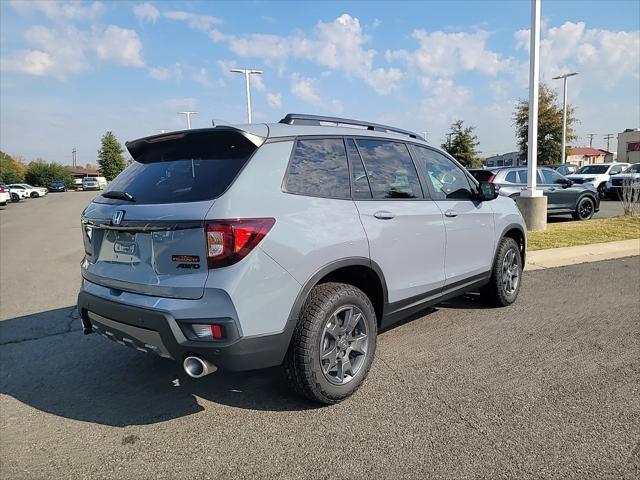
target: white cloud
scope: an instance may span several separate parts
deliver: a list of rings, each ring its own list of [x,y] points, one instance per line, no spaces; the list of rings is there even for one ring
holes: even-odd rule
[[[332,99],[328,100],[323,98],[320,94],[317,87],[317,81],[312,78],[302,76],[298,73],[293,73],[291,76],[291,93],[304,101],[319,107],[322,107],[336,113],[341,113],[344,109],[342,102],[336,99]]]
[[[69,26],[52,29],[42,26],[31,27],[25,33],[25,39],[31,48],[19,50],[2,59],[2,69],[8,71],[39,76],[50,76],[60,79],[65,79],[72,75],[90,69],[92,65],[93,55],[99,60],[112,62],[122,65],[139,67],[144,65],[142,58],[142,45],[135,31],[110,25],[105,29],[94,27],[91,32],[82,31],[73,26]]]
[[[201,67],[195,71],[192,78],[195,81],[204,87],[208,88],[212,86],[213,84],[209,79],[207,70],[203,67]]]
[[[541,33],[540,52],[541,74],[545,80],[571,70],[577,70],[584,74],[583,78],[590,76],[610,87],[625,77],[640,78],[640,65],[637,60],[640,56],[640,31],[629,32],[587,28],[584,22],[566,22],[559,27],[545,28]],[[530,34],[528,30],[518,30],[514,35],[516,49],[523,50],[528,54]]]
[[[10,3],[13,9],[22,14],[30,14],[36,12],[44,15],[48,18],[55,21],[76,21],[94,20],[104,13],[105,8],[104,4],[98,1],[87,3],[76,1],[57,1],[53,0],[45,1],[30,1],[14,0]]]
[[[165,67],[153,67],[149,69],[149,74],[153,79],[161,81],[173,81],[177,84],[180,84],[183,78],[183,71],[182,66],[179,62]]]
[[[321,99],[316,86],[316,82],[314,79],[307,77],[302,77],[299,73],[294,73],[291,78],[292,81],[291,86],[291,93],[305,101],[317,105],[321,103]]]
[[[2,59],[3,70],[39,76],[52,76],[59,79],[66,79],[69,75],[81,72],[89,67],[85,53],[86,48],[87,34],[78,30],[74,27],[67,27],[59,29],[51,29],[41,26],[35,26],[28,29],[25,33],[25,38],[32,48],[17,51],[7,58]]]
[[[251,85],[255,90],[260,91],[265,91],[266,88],[263,80],[262,75],[256,74],[252,75],[250,75],[250,81]]]
[[[130,66],[143,66],[142,53],[142,44],[135,30],[126,29],[113,25],[109,25],[104,31],[94,30],[92,45],[99,59],[113,62],[121,65]]]
[[[364,34],[359,20],[347,14],[343,14],[330,23],[319,21],[311,35],[300,32],[290,36],[282,36],[269,34],[227,35],[217,30],[210,31],[209,35],[215,42],[226,42],[231,51],[242,57],[256,57],[267,61],[284,62],[290,58],[303,59],[322,66],[342,71],[349,77],[360,78],[382,95],[386,95],[397,87],[397,83],[402,77],[401,70],[394,68],[374,68],[373,62],[377,52],[367,48],[371,38]]]
[[[400,60],[404,62],[424,78],[445,77],[450,77],[462,71],[477,71],[487,75],[494,76],[507,68],[511,61],[487,48],[486,42],[490,35],[487,31],[480,30],[470,33],[463,32],[447,33],[440,31],[429,33],[423,30],[415,30],[412,37],[419,41],[419,46],[415,51],[399,50],[386,52],[385,56],[388,61]]]
[[[159,11],[154,5],[144,2],[146,3],[136,4],[133,7],[133,14],[137,17],[142,21],[148,21],[152,23],[156,22],[160,15]]]
[[[172,111],[196,111],[197,100],[192,97],[187,97],[185,98],[179,98],[164,100],[163,105],[167,110]]]
[[[266,97],[268,105],[272,108],[277,109],[283,108],[282,107],[282,97],[281,93],[267,93]]]
[[[208,15],[200,15],[189,12],[181,11],[168,11],[163,13],[166,18],[174,20],[187,22],[188,26],[191,28],[206,32],[210,28],[214,25],[218,25],[222,23],[222,19]]]

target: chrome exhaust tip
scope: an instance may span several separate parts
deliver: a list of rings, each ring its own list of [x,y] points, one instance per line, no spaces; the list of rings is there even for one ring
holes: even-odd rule
[[[217,371],[217,367],[206,360],[199,357],[194,356],[190,356],[184,359],[183,366],[184,370],[190,377],[195,378],[201,378],[216,371]]]

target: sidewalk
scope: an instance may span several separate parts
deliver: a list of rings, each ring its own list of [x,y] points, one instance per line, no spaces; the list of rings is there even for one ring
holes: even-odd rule
[[[640,255],[640,239],[627,240],[576,246],[549,249],[527,252],[525,271],[529,271],[599,261],[619,258]]]

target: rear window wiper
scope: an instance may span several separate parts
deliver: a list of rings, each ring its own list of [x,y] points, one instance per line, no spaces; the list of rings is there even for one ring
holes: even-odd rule
[[[126,192],[122,191],[108,191],[103,193],[100,195],[106,198],[119,199],[131,202],[136,202],[135,197],[130,194]]]

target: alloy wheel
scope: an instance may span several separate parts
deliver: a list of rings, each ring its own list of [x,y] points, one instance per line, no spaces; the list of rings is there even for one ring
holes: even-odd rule
[[[516,291],[519,283],[520,275],[520,268],[517,259],[518,253],[513,249],[509,249],[505,255],[502,266],[502,285],[504,292],[508,295],[513,295]]]
[[[580,203],[578,208],[578,212],[581,219],[588,219],[593,213],[594,208],[592,202],[588,199],[583,199]]]
[[[320,364],[325,378],[333,384],[342,385],[351,381],[364,365],[369,347],[369,339],[365,315],[356,305],[344,305],[334,312],[325,323],[320,339]]]

